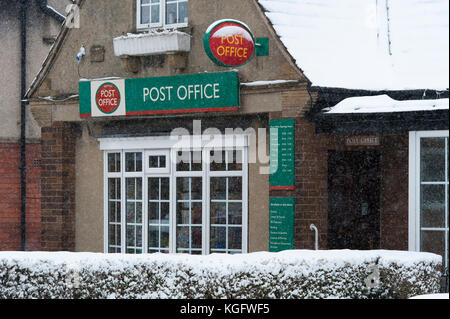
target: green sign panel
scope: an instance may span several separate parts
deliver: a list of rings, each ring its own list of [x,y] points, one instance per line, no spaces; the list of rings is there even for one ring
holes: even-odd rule
[[[295,187],[295,141],[294,137],[295,133],[295,120],[293,119],[270,120],[270,190],[293,190]]]
[[[295,202],[293,198],[272,197],[270,200],[270,209],[269,232],[269,252],[278,252],[283,250],[294,249],[294,214]]]
[[[168,77],[125,79],[115,79],[88,81],[80,81],[79,85],[80,95],[80,117],[86,117],[115,116],[157,114],[199,112],[224,111],[239,111],[239,80],[237,72],[224,72],[222,73],[209,73]]]

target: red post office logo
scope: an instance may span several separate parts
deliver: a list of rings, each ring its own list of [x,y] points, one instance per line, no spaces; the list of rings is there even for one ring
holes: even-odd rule
[[[96,96],[96,103],[99,109],[104,113],[109,114],[115,112],[119,106],[121,101],[121,97],[119,89],[114,84],[110,83],[106,83],[101,85],[97,91]]]
[[[255,54],[255,40],[249,28],[242,22],[235,20],[222,20],[214,23],[209,27],[204,37],[204,47],[207,54],[217,65],[228,67],[234,67],[241,66],[249,62]]]

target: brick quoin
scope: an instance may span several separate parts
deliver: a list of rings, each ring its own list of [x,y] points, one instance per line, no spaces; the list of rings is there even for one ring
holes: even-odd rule
[[[75,144],[76,138],[75,133],[76,129],[72,124],[64,122],[56,122],[50,127],[45,127],[41,129],[42,152],[41,186],[41,223],[42,227],[41,236],[41,241],[42,249],[46,251],[75,251]]]
[[[14,251],[21,250],[21,212],[20,157],[20,143],[0,143],[0,251]],[[40,240],[41,234],[41,202],[40,185],[41,171],[40,167],[41,153],[41,144],[30,143],[26,145],[26,180],[27,184],[26,191],[26,237],[25,250],[30,251],[34,251],[41,250]]]

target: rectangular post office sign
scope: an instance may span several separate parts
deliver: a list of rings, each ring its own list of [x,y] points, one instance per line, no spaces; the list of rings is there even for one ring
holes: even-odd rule
[[[295,119],[279,119],[270,121],[270,190],[295,190]]]
[[[294,223],[295,201],[293,198],[271,197],[270,200],[269,234],[269,252],[277,252],[289,249],[294,249]]]
[[[225,72],[221,73],[210,73],[164,77],[125,79],[79,81],[80,117],[131,116],[153,114],[181,113],[223,111],[238,111],[240,106],[239,91],[239,80],[237,72]]]

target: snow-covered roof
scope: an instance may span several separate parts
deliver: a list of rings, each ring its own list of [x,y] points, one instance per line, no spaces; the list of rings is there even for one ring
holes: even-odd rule
[[[375,113],[398,112],[422,111],[445,110],[449,109],[449,98],[438,99],[416,100],[411,100],[399,101],[393,99],[387,95],[379,95],[377,96],[371,96],[353,97],[345,99],[333,107],[325,109],[326,114],[349,113]]]
[[[449,88],[449,0],[258,0],[265,10],[266,15],[283,43],[297,64],[314,86],[369,90],[397,90],[430,89],[443,90]]]

